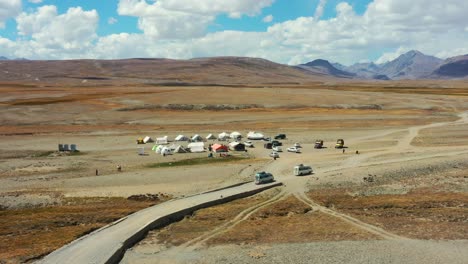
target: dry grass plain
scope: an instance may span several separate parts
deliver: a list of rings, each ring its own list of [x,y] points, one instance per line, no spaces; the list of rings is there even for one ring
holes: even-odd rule
[[[363,222],[411,239],[468,240],[467,178],[462,169],[468,165],[462,157],[468,152],[467,124],[456,123],[459,114],[468,110],[467,84],[463,82],[359,82],[343,83],[332,81],[320,83],[282,84],[262,84],[227,86],[168,86],[151,84],[95,85],[91,81],[84,86],[73,83],[38,85],[11,82],[0,84],[0,197],[2,224],[0,228],[0,262],[10,263],[21,262],[44,255],[77,237],[155,202],[127,200],[131,195],[166,193],[170,196],[179,197],[249,180],[254,172],[264,168],[273,171],[291,193],[295,184],[319,205],[353,217]],[[261,195],[199,211],[180,222],[152,232],[124,258],[125,263],[139,262],[139,252],[153,252],[148,255],[153,262],[165,250],[182,246],[191,241],[201,250],[218,245],[265,245],[353,240],[357,241],[380,240],[384,238],[312,207],[291,194],[260,208],[231,228],[209,235],[213,228],[225,225],[247,209],[268,201],[271,197]],[[259,142],[241,161],[191,166],[151,168],[151,164],[206,157],[206,153],[198,154],[181,154],[164,157],[148,152],[149,156],[137,156],[135,138],[147,135],[152,137],[217,133],[235,130],[245,133],[251,130],[261,131],[270,136],[281,132],[289,135],[284,144],[303,143],[305,153],[295,156],[284,152],[277,163],[273,164]],[[290,169],[297,163],[310,163],[316,171],[314,175],[297,180],[291,178]],[[55,152],[58,143],[78,144],[80,155],[60,155]],[[443,126],[422,128],[408,144],[404,144],[411,128],[445,122]],[[336,138],[344,138],[349,148],[345,154],[332,148]],[[313,150],[313,142],[318,138],[324,139],[328,148],[320,151]],[[362,177],[376,174],[377,182],[365,183]],[[123,165],[123,172],[117,172],[115,165]],[[352,155],[358,149],[362,154]]]

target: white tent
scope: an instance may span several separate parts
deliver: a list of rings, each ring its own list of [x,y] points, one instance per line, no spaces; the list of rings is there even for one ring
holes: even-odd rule
[[[251,140],[260,140],[264,138],[264,135],[262,133],[253,131],[251,131],[247,134],[247,138]]]
[[[158,145],[164,144],[168,144],[168,138],[166,135],[165,137],[157,138],[156,140],[156,144],[160,144]]]
[[[165,156],[166,155],[170,155],[172,154],[171,150],[167,147],[163,147],[161,150],[161,155]]]
[[[155,150],[156,153],[161,154],[161,152],[164,147],[165,146],[159,145],[158,145]]]
[[[219,134],[218,137],[219,140],[224,141],[227,139],[228,139],[229,135],[228,133],[224,132],[223,132]]]
[[[200,135],[196,134],[198,135],[194,135],[191,139],[192,142],[202,142],[203,140],[203,139]]]
[[[217,138],[213,135],[213,134],[209,134],[206,138],[208,140],[212,140]]]
[[[230,134],[230,138],[235,140],[238,139],[242,138],[242,135],[238,132],[233,132]]]
[[[229,144],[229,148],[230,150],[239,151],[244,151],[245,149],[245,144],[238,142],[232,142]]]
[[[188,139],[189,138],[183,135],[178,135],[175,139],[175,141],[187,141]]]
[[[145,144],[150,142],[154,142],[154,141],[151,137],[147,136],[143,139],[143,141]]]
[[[167,147],[172,151],[173,151],[180,145],[173,144]]]
[[[193,142],[195,143],[191,143],[188,145],[188,149],[189,148],[191,152],[204,152],[204,143],[202,142]]]
[[[181,146],[179,146],[173,151],[176,153],[186,153],[190,152],[190,150]]]

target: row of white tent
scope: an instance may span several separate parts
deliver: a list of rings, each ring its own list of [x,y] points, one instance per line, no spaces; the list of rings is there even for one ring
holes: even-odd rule
[[[234,140],[238,140],[243,137],[241,133],[236,131],[231,133],[224,132],[220,133],[217,137],[215,135],[211,134],[205,137],[205,139],[201,136],[197,134],[189,138],[189,137],[182,135],[178,135],[175,139],[175,141],[185,141],[198,142],[202,142],[206,139],[207,140],[213,140],[217,139],[223,141],[230,139]],[[252,131],[247,134],[247,138],[253,140],[260,140],[264,138],[263,134],[259,132]],[[164,144],[168,144],[168,138],[166,135],[165,137],[157,138],[155,142],[157,144],[163,145]],[[153,140],[149,137],[144,137],[144,143],[153,142]]]
[[[152,151],[159,154],[164,155],[169,155],[173,153],[190,153],[188,152],[195,153],[204,152],[205,150],[204,143],[202,142],[193,142],[195,143],[190,143],[186,148],[180,145],[176,145],[174,144],[170,146],[160,145],[155,145],[152,147]]]
[[[170,146],[160,145],[155,145],[152,147],[152,151],[159,154],[164,155],[170,155],[174,153],[197,153],[204,152],[205,150],[205,143],[203,142],[193,142],[188,144],[186,148],[180,145],[178,145],[174,144]],[[238,145],[243,144],[239,142],[232,142],[228,145],[230,149],[234,150],[238,150]],[[143,151],[144,153],[144,147],[143,149],[142,147]]]

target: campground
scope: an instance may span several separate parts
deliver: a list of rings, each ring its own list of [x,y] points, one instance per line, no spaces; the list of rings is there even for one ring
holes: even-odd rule
[[[385,262],[392,257],[376,248],[389,247],[398,260],[408,253],[396,242],[339,218],[330,216],[328,209],[412,241],[416,254],[452,247],[451,263],[458,263],[466,257],[462,250],[468,238],[467,200],[468,182],[465,172],[467,168],[468,140],[466,136],[468,101],[466,97],[446,94],[440,89],[434,94],[388,92],[376,84],[377,90],[368,91],[358,85],[341,89],[324,85],[317,87],[230,88],[214,87],[171,87],[167,93],[161,93],[168,87],[138,88],[146,93],[118,97],[121,88],[107,88],[108,97],[55,103],[14,105],[15,101],[40,97],[43,91],[38,90],[34,93],[12,93],[2,104],[0,135],[0,197],[2,218],[16,216],[25,221],[32,221],[28,230],[21,231],[21,222],[13,222],[2,230],[0,242],[5,246],[15,236],[15,247],[0,256],[2,260],[17,262],[35,259],[80,236],[130,213],[174,198],[187,196],[252,180],[254,173],[263,170],[273,173],[285,186],[244,200],[201,210],[181,221],[152,232],[124,256],[123,263],[150,263],[175,259],[179,263],[245,263],[254,260],[259,263],[288,262],[287,257],[301,262],[293,253],[315,249],[346,248],[342,253],[332,256],[338,258],[363,245],[375,249],[368,255]],[[153,143],[137,145],[135,140],[149,135],[154,139],[165,136],[172,140],[180,134],[187,136],[217,134],[224,132],[238,131],[244,136],[250,131],[259,131],[269,138],[283,132],[287,135],[279,158],[275,160],[268,156],[271,151],[263,148],[264,141],[252,140],[255,147],[243,152],[229,152],[235,159],[213,155],[217,162],[210,162],[207,151],[199,153],[178,153],[163,156],[152,151]],[[158,108],[132,108],[139,105],[161,105],[170,100],[176,104],[230,105],[253,104],[245,109],[209,110],[186,110]],[[77,205],[86,205],[81,211],[84,218],[58,223],[54,217],[60,209]],[[313,166],[315,174],[301,177],[292,176],[292,168],[299,163]],[[212,97],[196,97],[199,93],[237,88],[234,100],[214,93]],[[89,218],[107,205],[120,211],[107,219]],[[74,155],[57,153],[57,144],[76,144],[80,152]],[[30,210],[45,210],[50,213],[48,222],[36,224]],[[220,233],[194,228],[208,225],[222,227],[228,223],[236,224]],[[289,153],[284,150],[298,141],[304,147],[301,154]],[[30,237],[43,237],[44,245],[31,250]],[[344,153],[334,148],[335,141],[342,137],[347,147]],[[56,234],[74,228],[66,239],[55,241]],[[324,149],[313,149],[316,139],[324,140]],[[277,235],[268,237],[261,235],[272,229],[278,230]],[[52,108],[64,111],[44,116]],[[145,155],[137,155],[140,146],[145,146]],[[437,263],[436,259],[423,259],[418,262]],[[207,139],[205,146],[219,142]],[[364,181],[364,177],[373,177],[373,182]],[[414,254],[409,259],[419,261]],[[229,221],[245,217],[242,221]],[[123,171],[116,171],[119,164]],[[205,217],[214,214],[220,217]],[[327,223],[334,227],[327,229]]]

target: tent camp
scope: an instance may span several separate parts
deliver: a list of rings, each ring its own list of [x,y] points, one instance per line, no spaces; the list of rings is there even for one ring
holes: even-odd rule
[[[203,139],[200,135],[196,134],[198,135],[194,135],[191,139],[192,142],[202,142],[203,140]]]
[[[209,134],[206,138],[208,140],[213,140],[217,138],[213,135],[213,134]]]
[[[218,135],[218,140],[224,141],[228,139],[229,138],[229,134],[225,132],[223,132]]]
[[[154,141],[151,137],[147,136],[143,139],[143,141],[146,145],[146,143],[154,142]]]
[[[175,141],[188,141],[189,138],[183,135],[178,135],[175,139]]]
[[[233,132],[230,134],[230,138],[234,140],[237,140],[242,138],[242,137],[241,133],[237,132]]]
[[[264,135],[262,133],[253,131],[251,131],[247,134],[247,138],[250,140],[260,140],[264,139]]]
[[[204,143],[202,142],[193,142],[195,143],[190,143],[188,146],[188,147],[190,150],[190,151],[195,153],[198,152],[204,152]]]
[[[243,143],[237,142],[232,142],[229,144],[229,148],[234,151],[245,151],[245,145]]]
[[[217,153],[222,152],[228,152],[228,147],[226,145],[218,144],[213,144],[212,146],[212,150]]]
[[[162,145],[164,144],[168,144],[168,138],[166,135],[165,137],[157,138],[156,140],[156,144]]]
[[[182,146],[178,146],[174,151],[174,153],[189,153],[190,151],[191,150]]]

